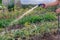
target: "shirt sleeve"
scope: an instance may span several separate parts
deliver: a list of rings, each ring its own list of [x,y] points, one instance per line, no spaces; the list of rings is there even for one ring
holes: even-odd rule
[[[55,2],[57,0],[44,0],[44,3],[48,3]]]
[[[49,4],[51,2],[55,2],[57,0],[48,0]]]

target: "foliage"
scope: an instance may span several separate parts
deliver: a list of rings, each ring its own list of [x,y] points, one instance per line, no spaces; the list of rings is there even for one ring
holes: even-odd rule
[[[4,28],[8,26],[8,24],[14,19],[3,19],[1,20],[0,21],[0,28]]]
[[[2,4],[2,0],[0,0],[0,4]]]
[[[50,11],[49,9],[48,11],[47,10],[40,7],[37,8],[33,11],[32,12],[31,11],[29,15],[27,15],[24,17],[22,19],[18,21],[18,24],[23,24],[24,26],[27,26],[27,27],[24,27],[22,29],[18,29],[12,32],[11,30],[10,32],[6,33],[4,35],[1,36],[0,34],[0,40],[12,40],[16,38],[20,38],[21,40],[23,38],[26,37],[27,39],[29,39],[29,37],[32,35],[33,36],[33,35],[40,35],[40,36],[43,35],[46,32],[48,33],[48,32],[51,33],[52,30],[53,28],[54,30],[57,29],[57,25],[59,24],[56,22],[57,21],[57,17],[55,13]],[[21,16],[24,13],[25,13],[28,9],[20,9],[19,11],[15,9],[14,11],[10,12],[7,11],[4,13],[3,14],[0,14],[0,28],[4,28],[4,27],[7,27],[7,25],[9,25],[11,23],[11,21],[13,21],[14,19],[19,18],[19,16]],[[38,23],[36,24],[36,23]],[[16,24],[17,25],[17,24]],[[29,26],[29,27],[28,27]]]
[[[24,25],[26,22],[29,22],[29,23],[44,22],[44,21],[56,21],[56,14],[53,12],[46,11],[46,9],[43,9],[44,8],[39,7],[35,9],[34,11],[30,12],[31,14],[27,15],[25,17],[18,21],[18,24],[23,24]],[[28,10],[27,8],[26,9],[21,9],[19,11],[17,10],[10,12],[7,11],[7,12],[5,12],[4,14],[0,14],[0,18],[1,20],[0,20],[0,29],[1,27],[7,27],[7,25],[9,25],[13,20],[15,20],[16,18],[19,18],[21,14],[21,15]],[[38,12],[39,10],[41,10],[41,12]],[[23,11],[25,11],[23,12]],[[44,12],[43,11],[44,11]],[[43,12],[43,13],[42,12]]]
[[[0,38],[10,39],[11,38],[12,39],[13,38],[14,39],[14,38],[21,38],[21,39],[25,37],[28,39],[28,37],[30,37],[30,35],[40,35],[40,36],[43,35],[46,31],[47,33],[51,33],[52,28],[54,30],[57,31],[55,30],[57,27],[58,24],[56,25],[55,22],[52,23],[52,22],[47,22],[45,23],[45,22],[40,25],[40,26],[37,26],[35,25],[35,26],[32,25],[30,27],[27,28],[27,27],[25,27],[21,29],[19,29],[15,31],[14,32],[6,33],[5,35],[3,35],[4,37],[2,37],[0,36]],[[11,34],[13,35],[11,36]],[[54,33],[52,32],[52,33]],[[52,24],[53,24],[53,25]],[[36,27],[35,27],[36,26]],[[11,36],[11,37],[10,36]]]
[[[14,4],[13,0],[10,1],[12,2],[8,4],[8,9],[9,11],[14,10]]]
[[[56,15],[49,12],[46,12],[48,13],[37,15],[30,15],[25,17],[20,20],[19,21],[20,24],[24,24],[26,22],[34,23],[44,21],[52,21],[56,20]]]

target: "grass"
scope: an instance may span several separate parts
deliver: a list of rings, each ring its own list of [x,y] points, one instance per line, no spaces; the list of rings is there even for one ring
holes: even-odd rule
[[[47,21],[53,21],[57,20],[56,15],[51,13],[44,13],[46,14],[34,15],[29,15],[25,17],[20,20],[19,21],[20,24],[24,24],[26,22],[34,23],[38,22]]]
[[[44,34],[45,33],[54,33],[56,31],[57,33],[57,24],[58,26],[57,19],[57,15],[53,12],[49,11],[45,11],[47,10],[40,7],[36,8],[34,11],[30,12],[31,14],[26,15],[26,16],[17,22],[16,25],[19,24],[21,24],[25,26],[21,29],[15,30],[16,31],[11,31],[7,33],[3,34],[5,35],[0,35],[0,39],[3,40],[13,40],[17,38],[19,38],[21,40],[24,38],[28,39],[27,40],[31,37],[30,36],[36,35],[40,35],[40,36]],[[1,20],[0,21],[0,25],[1,27],[0,28],[3,28],[10,24],[11,21],[17,18],[22,15],[22,14],[28,10],[29,9],[24,9],[16,10],[15,8],[15,10],[11,12],[7,12],[3,14],[0,14],[1,16],[0,15]],[[24,12],[23,13],[23,11],[24,11]],[[7,17],[8,17],[8,18],[7,19]],[[5,25],[5,26],[4,27],[4,25]],[[14,26],[13,25],[13,27],[14,27]]]
[[[52,22],[47,22],[46,23],[44,22],[44,23],[42,23],[40,26],[37,26],[35,27],[36,26],[30,25],[30,27],[25,27],[23,29],[19,29],[13,32],[11,32],[4,35],[3,35],[4,37],[2,38],[7,37],[5,38],[7,40],[7,38],[9,39],[9,37],[13,38],[13,39],[15,38],[18,37],[18,38],[22,39],[23,37],[26,37],[28,39],[28,37],[30,37],[30,35],[40,35],[40,36],[43,35],[46,32],[48,33],[49,32],[49,33],[53,33],[53,30],[55,31],[58,31],[56,30],[57,26],[58,25],[57,22],[53,22],[53,23]],[[53,29],[53,30],[52,29]],[[1,37],[0,38],[1,38]]]
[[[40,7],[39,7],[34,10],[35,11],[29,12],[31,13],[27,15],[16,23],[17,24],[23,24],[23,25],[27,22],[34,23],[38,22],[51,21],[56,21],[57,20],[56,16],[57,17],[55,13],[53,12],[51,12],[47,11],[49,12],[46,11],[43,15],[42,11],[43,13],[43,10],[45,11],[47,9],[43,9]],[[20,16],[29,9],[25,8],[27,9],[22,9],[22,7],[19,11],[15,9],[15,10],[10,12],[6,11],[5,13],[1,14],[0,15],[0,20],[1,18],[0,23],[0,27],[1,25],[0,29],[2,26],[2,28],[7,27],[8,24],[9,26],[10,22],[11,22],[15,19],[20,17],[18,16]],[[41,10],[41,12],[36,12],[40,10]],[[23,13],[23,11],[24,11],[24,12]]]

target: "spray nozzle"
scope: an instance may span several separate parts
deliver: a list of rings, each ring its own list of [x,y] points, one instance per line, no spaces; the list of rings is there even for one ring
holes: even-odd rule
[[[46,4],[38,4],[38,6],[42,6],[44,9],[45,5]]]

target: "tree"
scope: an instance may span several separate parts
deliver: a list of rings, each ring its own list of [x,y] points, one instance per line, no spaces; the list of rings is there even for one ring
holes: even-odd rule
[[[2,4],[2,0],[0,0],[0,4]]]

